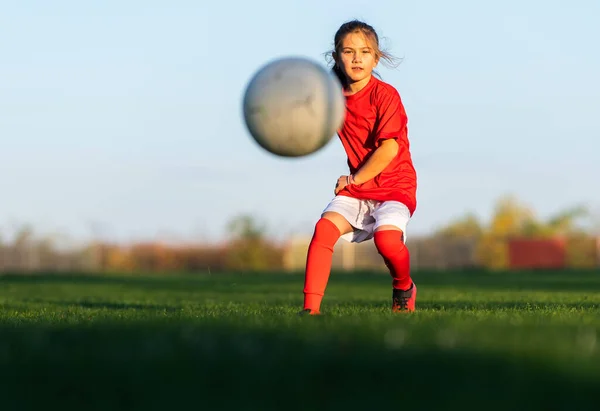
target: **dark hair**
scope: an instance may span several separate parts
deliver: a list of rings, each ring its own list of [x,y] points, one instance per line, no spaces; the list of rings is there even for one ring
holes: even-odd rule
[[[376,60],[383,60],[391,66],[397,66],[397,58],[380,48],[379,36],[373,27],[366,23],[358,20],[352,20],[341,25],[335,34],[334,39],[334,49],[326,53],[333,65],[332,70],[345,88],[348,82],[346,75],[338,65],[333,57],[333,53],[340,54],[343,41],[348,34],[355,33],[362,33],[370,44],[372,49],[374,50]]]

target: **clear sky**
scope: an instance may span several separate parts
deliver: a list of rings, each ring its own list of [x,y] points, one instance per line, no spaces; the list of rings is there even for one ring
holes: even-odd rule
[[[383,79],[399,89],[409,117],[409,136],[419,179],[418,208],[408,228],[413,233],[425,233],[471,210],[486,219],[499,196],[512,193],[534,208],[543,217],[575,204],[600,207],[600,78],[600,24],[600,4],[597,0],[417,1],[302,0],[208,1],[57,1],[2,2],[0,10],[0,232],[8,232],[15,224],[28,223],[41,232],[61,232],[80,239],[96,235],[121,241],[163,238],[219,240],[228,221],[238,213],[251,213],[268,223],[273,234],[308,233],[330,198],[337,177],[346,172],[345,156],[336,136],[320,153],[302,159],[284,160],[265,153],[250,139],[242,120],[241,103],[244,87],[257,68],[273,58],[296,54],[326,64],[323,53],[331,48],[334,33],[343,22],[357,17],[375,26],[389,51],[404,60],[397,69],[379,68]]]

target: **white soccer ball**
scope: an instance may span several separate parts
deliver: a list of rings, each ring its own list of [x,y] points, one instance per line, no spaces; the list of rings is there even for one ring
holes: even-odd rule
[[[262,148],[275,155],[286,157],[297,157],[309,155],[323,148],[332,138],[343,123],[345,115],[345,100],[339,80],[322,66],[305,58],[293,57],[285,57],[271,62],[258,70],[246,88],[243,100],[243,112],[246,125],[252,137]]]

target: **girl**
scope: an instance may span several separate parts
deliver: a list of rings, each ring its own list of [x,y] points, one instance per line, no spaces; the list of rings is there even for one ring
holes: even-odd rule
[[[349,174],[339,177],[335,187],[335,197],[326,208],[316,224],[308,251],[304,287],[304,308],[301,315],[318,315],[330,273],[334,246],[340,237],[352,242],[361,242],[372,238],[392,277],[392,312],[414,311],[417,289],[410,276],[409,252],[405,245],[407,225],[416,207],[416,173],[412,163],[407,132],[407,117],[399,94],[395,88],[373,76],[373,71],[382,58],[391,63],[392,57],[380,49],[378,35],[372,26],[360,21],[352,21],[342,25],[335,35],[332,55],[334,63],[333,71],[342,83],[346,100],[346,119],[338,134],[348,158]]]

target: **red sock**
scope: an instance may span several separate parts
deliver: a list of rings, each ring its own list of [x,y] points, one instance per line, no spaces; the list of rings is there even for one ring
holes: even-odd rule
[[[404,290],[408,290],[412,284],[412,280],[410,276],[410,257],[409,252],[403,241],[403,232],[396,230],[383,230],[375,232],[374,237],[374,241],[379,253],[383,257],[385,262],[388,267],[393,278],[393,288]]]
[[[308,250],[304,286],[304,309],[309,309],[319,312],[321,303],[327,284],[331,269],[333,252],[334,246],[341,234],[336,225],[328,219],[321,218],[316,224],[314,233]]]

